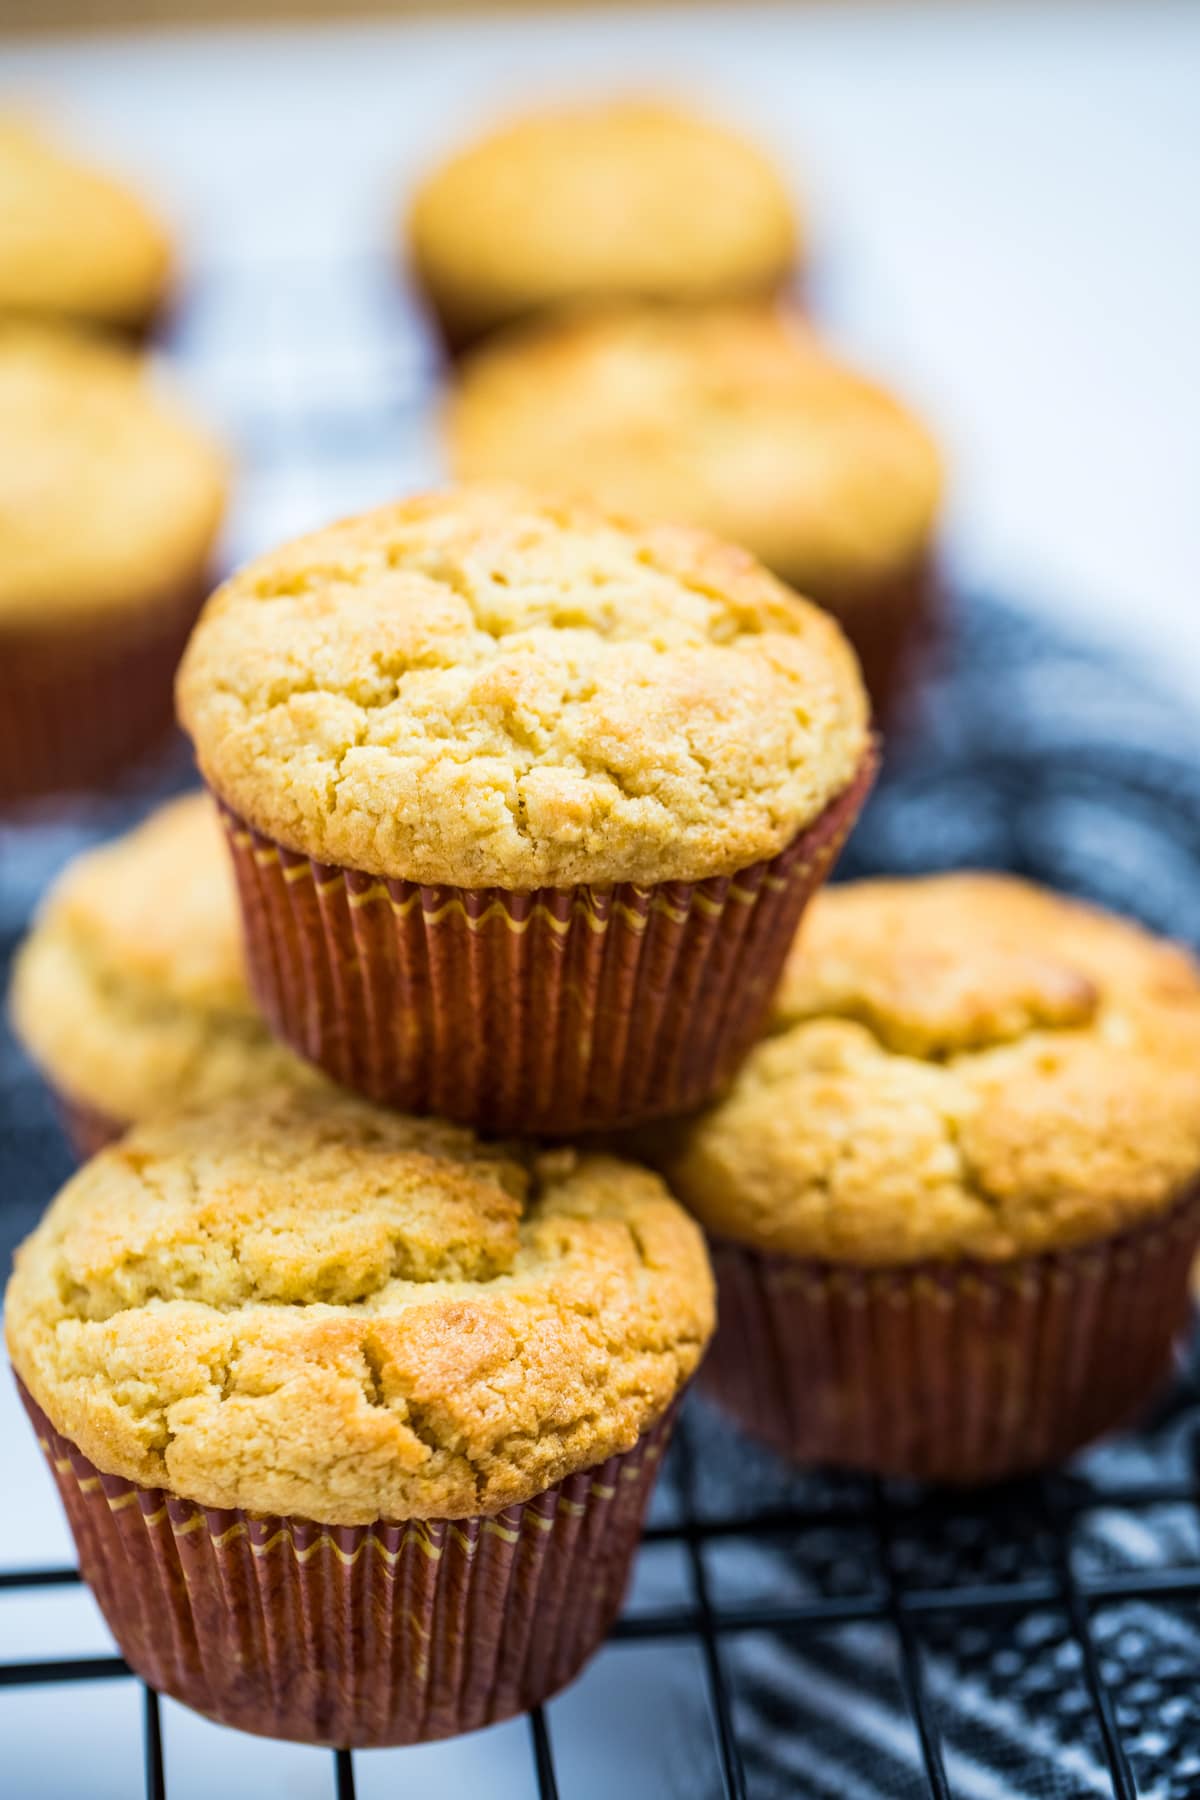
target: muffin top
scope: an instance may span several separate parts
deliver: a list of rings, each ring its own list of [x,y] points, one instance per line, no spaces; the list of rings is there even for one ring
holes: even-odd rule
[[[145,325],[162,302],[170,276],[170,246],[162,227],[134,195],[99,171],[73,160],[23,118],[4,116],[0,118],[0,315],[79,321],[129,328]]]
[[[509,123],[458,154],[424,182],[410,211],[409,232],[414,261],[443,308],[463,331],[483,331],[533,310],[573,301],[624,297],[689,302],[769,291],[785,279],[795,262],[797,229],[793,205],[777,171],[758,149],[722,126],[674,106],[624,99],[544,111]]]
[[[0,327],[0,625],[74,625],[84,615],[135,608],[174,596],[182,583],[200,583],[224,507],[225,471],[213,446],[150,382],[143,359],[122,347],[30,327]]]
[[[983,873],[870,882],[829,889],[813,902],[778,994],[768,1036],[748,1058],[727,1098],[658,1148],[676,1191],[715,1234],[798,1257],[888,1266],[935,1258],[1001,1259],[1051,1250],[1109,1235],[1168,1208],[1200,1176],[1200,968],[1183,950],[1124,921],[1013,879]]]
[[[18,1255],[6,1302],[7,1341],[17,1372],[53,1424],[103,1470],[213,1506],[302,1516],[333,1524],[494,1513],[628,1448],[665,1412],[695,1368],[714,1323],[711,1278],[701,1234],[652,1173],[607,1157],[483,1145],[468,1130],[378,1111],[329,1089],[240,1100],[137,1128],[73,1177]]]
[[[178,705],[207,781],[249,822],[296,852],[377,875],[473,888],[690,880],[729,873],[777,853],[854,779],[868,746],[867,708],[854,656],[831,618],[784,589],[745,553],[683,527],[632,526],[580,504],[547,502],[508,488],[470,487],[418,497],[327,529],[247,566],[210,600],[182,663]]]
[[[243,966],[240,923],[229,859],[211,799],[198,793],[167,804],[126,837],[78,858],[65,870],[16,960],[11,996],[14,1028],[31,1055],[61,1091],[120,1122],[223,1097],[290,1076],[316,1081],[317,1077],[271,1038],[248,993]]]
[[[675,316],[653,309],[592,313],[508,335],[467,360],[445,416],[453,472],[569,488],[610,507],[700,525],[745,546],[783,577],[819,597],[912,567],[926,551],[935,525],[941,486],[940,458],[927,432],[903,406],[832,356],[808,327],[764,306],[704,308]]]

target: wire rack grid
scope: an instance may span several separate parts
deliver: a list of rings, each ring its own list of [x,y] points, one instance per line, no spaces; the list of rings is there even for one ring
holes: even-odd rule
[[[1107,1654],[1093,1623],[1098,1611],[1135,1604],[1200,1603],[1200,1566],[1080,1573],[1074,1543],[1081,1522],[1100,1508],[1133,1516],[1167,1506],[1200,1509],[1200,1483],[1193,1479],[1105,1487],[1054,1475],[986,1500],[975,1516],[998,1538],[1012,1535],[1000,1522],[1009,1507],[1021,1517],[1018,1531],[1038,1534],[1044,1555],[1037,1570],[975,1575],[944,1585],[911,1579],[913,1549],[919,1564],[945,1536],[947,1524],[963,1514],[944,1496],[899,1494],[880,1483],[852,1483],[806,1503],[708,1515],[698,1491],[697,1464],[725,1435],[716,1420],[686,1417],[673,1449],[663,1486],[676,1516],[647,1527],[646,1546],[679,1546],[685,1555],[688,1593],[683,1604],[626,1614],[613,1629],[614,1644],[692,1641],[700,1646],[714,1736],[714,1765],[701,1791],[743,1800],[760,1791],[787,1792],[768,1775],[760,1790],[747,1765],[762,1760],[763,1746],[754,1742],[755,1710],[744,1707],[727,1666],[727,1646],[741,1634],[769,1634],[783,1641],[818,1640],[833,1627],[870,1624],[884,1628],[894,1641],[899,1684],[914,1728],[923,1786],[916,1790],[942,1800],[961,1791],[948,1771],[945,1737],[925,1670],[930,1636],[949,1624],[960,1631],[981,1621],[1004,1628],[1050,1609],[1063,1613],[1091,1711],[1092,1733],[1110,1793],[1120,1800],[1146,1794],[1123,1736],[1120,1708],[1122,1673],[1106,1671]],[[740,1541],[787,1548],[826,1534],[831,1526],[840,1531],[859,1527],[875,1541],[877,1575],[857,1593],[814,1592],[804,1597],[738,1603],[714,1596],[708,1560],[714,1548]],[[7,1662],[0,1666],[0,1687],[134,1679],[118,1654]],[[529,1793],[543,1800],[566,1800],[546,1714],[540,1707],[529,1715]],[[143,1686],[144,1790],[148,1800],[163,1800],[170,1791],[157,1694]],[[79,1582],[74,1567],[0,1570],[0,1591],[45,1590]],[[334,1750],[330,1762],[330,1792],[343,1800],[356,1795],[355,1758],[348,1750]],[[1175,1406],[1200,1402],[1200,1392],[1189,1378],[1172,1398]],[[614,1780],[622,1757],[618,1732],[613,1741]],[[724,1438],[726,1456],[746,1451]]]

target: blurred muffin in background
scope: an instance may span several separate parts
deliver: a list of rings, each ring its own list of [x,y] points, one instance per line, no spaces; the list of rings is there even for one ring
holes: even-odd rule
[[[139,333],[150,325],[164,302],[171,275],[171,247],[164,229],[138,197],[104,173],[76,160],[22,117],[0,116],[0,316],[88,324]]]
[[[510,122],[459,153],[430,176],[417,192],[407,223],[411,265],[451,350],[514,321],[571,303],[625,299],[684,304],[773,294],[790,278],[798,260],[799,229],[794,204],[779,173],[757,148],[721,125],[672,105],[626,99],[547,110]]]
[[[191,420],[152,384],[142,358],[123,346],[36,327],[0,326],[0,806],[51,791],[98,784],[166,733],[172,718],[172,674],[209,583],[210,561],[224,506],[226,475],[222,457]]]
[[[11,999],[14,1031],[49,1082],[78,1154],[87,1157],[137,1122],[285,1080],[318,1080],[318,1076],[271,1038],[247,989],[233,875],[216,811],[207,794],[189,794],[160,808],[128,835],[74,860],[61,876],[15,961]]]
[[[848,1465],[883,1474],[969,1483],[1004,1478],[1054,1462],[1129,1419],[1169,1374],[1174,1344],[1190,1319],[1189,1270],[1200,1235],[1200,965],[1182,949],[1126,921],[1007,876],[963,872],[921,879],[864,881],[826,890],[813,904],[776,994],[767,1033],[714,1108],[642,1145],[711,1234],[722,1323],[704,1375],[715,1396],[750,1429],[798,1460]]]
[[[319,1079],[271,1038],[249,994],[243,967],[240,921],[229,859],[212,801],[197,792],[165,805],[131,833],[74,861],[59,879],[15,963],[10,1006],[16,1034],[51,1086],[78,1153],[89,1155],[134,1123],[187,1106],[208,1104],[286,1078]]]
[[[857,649],[877,711],[888,709],[902,686],[907,664],[929,621],[933,603],[932,547],[942,490],[940,454],[925,428],[901,403],[835,358],[803,323],[766,307],[742,305],[668,314],[653,308],[592,311],[507,335],[466,358],[445,415],[451,471],[459,477],[503,477],[543,486],[564,485],[618,511],[695,523],[749,549],[780,577],[836,614]]]

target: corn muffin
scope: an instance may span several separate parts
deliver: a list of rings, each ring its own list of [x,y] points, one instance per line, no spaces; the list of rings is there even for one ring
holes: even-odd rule
[[[714,1390],[746,1424],[795,1456],[897,1474],[965,1481],[999,1478],[1056,1460],[1121,1422],[1154,1392],[1188,1315],[1188,1269],[1200,1229],[1200,969],[1184,951],[1124,921],[1000,875],[966,874],[907,881],[869,881],[826,892],[812,909],[775,1000],[769,1030],[719,1105],[655,1146],[670,1182],[714,1237],[723,1326],[711,1366]]]
[[[171,275],[171,249],[165,230],[140,199],[106,175],[69,155],[26,118],[4,115],[0,117],[0,318],[92,325],[137,333],[149,326],[164,304]]]
[[[36,328],[0,325],[0,777],[0,805],[55,790],[99,784],[161,738],[171,725],[171,677],[205,591],[225,494],[225,465],[212,444],[149,379],[143,359],[124,348]]]
[[[331,1089],[287,1090],[139,1126],[74,1176],[18,1255],[5,1306],[9,1350],[76,1537],[82,1569],[129,1664],[154,1687],[225,1723],[274,1736],[346,1746],[406,1743],[473,1729],[538,1704],[570,1679],[604,1636],[618,1608],[672,1411],[713,1329],[713,1286],[701,1234],[653,1174],[611,1158],[483,1144],[465,1129],[378,1112]]]
[[[406,223],[410,263],[448,345],[454,351],[500,326],[571,303],[629,299],[676,305],[771,295],[787,282],[799,260],[799,228],[795,206],[777,170],[756,147],[725,127],[675,105],[630,99],[586,103],[534,113],[501,126],[444,163],[418,189]]]
[[[451,470],[463,478],[495,477],[572,490],[618,510],[693,523],[748,548],[786,582],[835,613],[855,645],[877,710],[890,709],[929,629],[934,609],[933,545],[942,485],[940,457],[927,431],[902,404],[838,360],[802,322],[764,306],[705,307],[676,318],[650,308],[593,312],[510,333],[467,358],[444,415]]]
[[[170,802],[122,839],[79,857],[60,877],[15,963],[10,1001],[14,1030],[54,1091],[70,1136],[82,1156],[91,1154],[137,1121],[285,1080],[313,1080],[311,1068],[272,1040],[247,988],[235,887],[214,805],[204,793]]]
[[[561,1133],[640,1120],[698,1104],[718,1088],[755,1036],[804,901],[826,872],[860,805],[874,764],[866,704],[853,654],[829,616],[799,600],[743,553],[688,529],[630,525],[590,508],[483,485],[417,497],[306,538],[246,567],[210,600],[180,668],[178,702],[203,774],[226,814],[244,911],[252,984],[274,1029],[343,1084],[409,1111],[442,1113],[495,1129]]]

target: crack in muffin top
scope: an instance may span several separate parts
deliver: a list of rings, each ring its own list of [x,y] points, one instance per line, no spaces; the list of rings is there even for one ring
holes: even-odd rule
[[[61,1092],[120,1123],[287,1079],[316,1082],[318,1075],[272,1039],[246,985],[240,919],[227,847],[210,796],[198,792],[165,804],[128,835],[75,859],[59,878],[15,962],[11,994],[13,1025],[27,1050]]]
[[[185,655],[178,682],[179,711],[209,786],[247,821],[294,851],[380,876],[477,888],[694,880],[726,874],[776,854],[852,782],[869,747],[868,712],[855,657],[833,620],[777,582],[746,553],[688,528],[631,524],[583,505],[543,500],[514,489],[481,485],[416,497],[305,538],[244,568],[210,600]]]
[[[678,317],[651,308],[593,312],[506,335],[467,358],[447,404],[444,425],[455,474],[552,484],[609,507],[691,522],[748,547],[781,577],[822,599],[909,571],[927,554],[942,492],[940,457],[922,424],[889,394],[839,361],[803,322],[762,305],[692,309]]]
[[[808,913],[774,1003],[768,1035],[750,1055],[726,1098],[696,1120],[658,1134],[649,1149],[683,1199],[714,1234],[793,1256],[877,1266],[959,1256],[995,1260],[1058,1249],[1107,1236],[1169,1209],[1200,1178],[1200,968],[1184,950],[1125,921],[1011,878],[965,874],[850,884],[820,894]]]
[[[18,1255],[6,1302],[7,1341],[18,1374],[53,1424],[103,1470],[213,1506],[303,1516],[330,1523],[495,1513],[627,1448],[667,1410],[695,1368],[714,1323],[711,1276],[700,1232],[652,1173],[608,1157],[483,1144],[464,1128],[380,1112],[339,1093],[282,1091],[139,1127],[71,1180]]]

